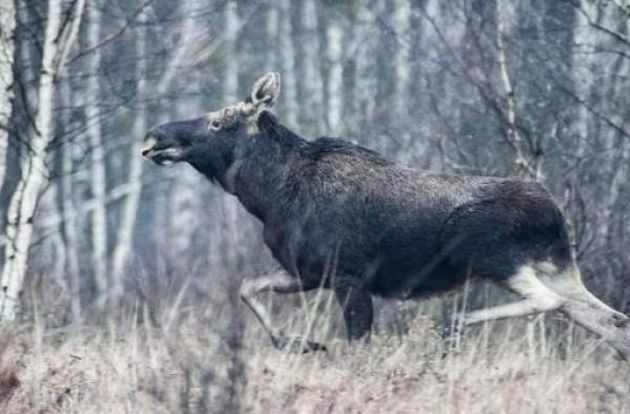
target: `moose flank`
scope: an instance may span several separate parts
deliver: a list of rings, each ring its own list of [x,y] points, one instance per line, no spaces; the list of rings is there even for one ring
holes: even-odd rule
[[[630,358],[630,325],[628,317],[604,304],[585,288],[572,251],[563,215],[551,196],[540,184],[507,178],[441,175],[401,166],[368,149],[340,139],[324,137],[308,141],[282,125],[270,111],[280,95],[280,75],[271,72],[257,80],[250,95],[244,101],[194,119],[161,124],[147,133],[142,155],[160,165],[185,162],[238,198],[243,206],[263,223],[265,242],[279,264],[278,268],[256,277],[244,279],[240,292],[243,300],[255,314],[277,348],[283,349],[296,342],[303,351],[323,349],[323,345],[298,337],[287,336],[273,324],[269,314],[259,297],[262,292],[292,293],[320,288],[332,289],[342,309],[349,340],[369,337],[373,319],[372,294],[390,298],[418,298],[449,291],[471,279],[487,279],[521,296],[520,301],[453,316],[458,327],[485,321],[551,311],[559,311],[609,342],[625,359]]]

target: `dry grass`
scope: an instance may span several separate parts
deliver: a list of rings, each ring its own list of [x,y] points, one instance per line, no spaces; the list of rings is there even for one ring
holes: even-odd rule
[[[330,350],[327,354],[299,355],[282,353],[273,349],[252,320],[248,320],[241,346],[228,337],[229,326],[211,322],[226,319],[223,314],[196,315],[185,308],[175,324],[159,327],[143,323],[136,313],[117,323],[94,328],[47,329],[38,324],[0,332],[0,413],[153,413],[192,412],[319,413],[623,413],[630,412],[630,368],[616,360],[605,345],[576,333],[573,345],[558,346],[552,339],[537,335],[523,335],[528,332],[525,321],[504,323],[469,333],[458,350],[443,356],[442,345],[428,319],[416,318],[403,339],[376,334],[370,345],[349,347],[340,339],[328,339]]]

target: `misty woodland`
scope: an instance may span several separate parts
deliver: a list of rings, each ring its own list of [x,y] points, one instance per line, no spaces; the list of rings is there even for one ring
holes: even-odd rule
[[[58,412],[199,413],[276,412],[315,413],[443,412],[447,413],[630,412],[630,127],[630,2],[626,0],[300,0],[140,0],[1,0],[0,9],[0,407],[2,413]]]

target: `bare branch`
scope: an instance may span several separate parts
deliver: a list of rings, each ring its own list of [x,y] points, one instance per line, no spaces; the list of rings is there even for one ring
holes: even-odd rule
[[[125,33],[129,27],[136,23],[139,16],[155,1],[153,0],[147,0],[137,9],[134,12],[128,20],[118,30],[95,44],[89,46],[85,48],[70,59],[68,60],[67,64],[70,64],[95,50],[108,44],[116,39]]]

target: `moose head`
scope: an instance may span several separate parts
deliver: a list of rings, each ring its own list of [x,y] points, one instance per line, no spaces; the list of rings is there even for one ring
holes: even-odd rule
[[[167,165],[179,162],[187,162],[203,172],[211,178],[223,183],[226,175],[253,136],[258,133],[258,120],[262,112],[273,107],[278,97],[280,89],[280,75],[276,73],[269,73],[256,81],[249,96],[243,101],[193,119],[164,123],[150,130],[145,137],[145,143],[142,155],[160,165]]]

